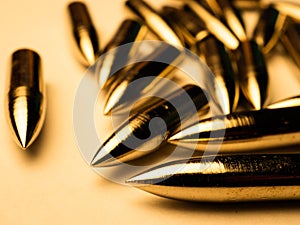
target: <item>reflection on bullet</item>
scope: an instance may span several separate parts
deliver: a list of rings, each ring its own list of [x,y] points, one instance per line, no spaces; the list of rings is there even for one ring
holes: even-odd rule
[[[202,6],[196,2],[192,1],[188,1],[185,6],[185,7],[190,9],[189,10],[194,12],[204,23],[209,32],[222,42],[223,42],[226,47],[233,50],[237,49],[239,45],[239,41],[231,32],[226,26]]]
[[[296,23],[290,22],[289,22],[284,32],[281,36],[280,39],[283,45],[298,67],[300,67],[300,45],[299,41],[300,35],[300,25]]]
[[[85,4],[81,2],[73,2],[68,5],[69,13],[71,18],[73,30],[73,34],[75,38],[76,42],[81,53],[87,64],[90,66],[94,64],[97,57],[97,54],[99,50],[98,36],[93,24],[87,8]]]
[[[43,125],[45,114],[45,105],[44,86],[41,71],[41,59],[37,53],[28,49],[21,49],[13,53],[12,60],[12,68],[8,90],[7,101],[7,118],[14,137],[19,146],[24,150],[29,147],[38,135]]]
[[[284,27],[286,19],[285,15],[279,13],[276,9],[271,6],[263,10],[256,27],[254,31],[253,38],[263,49],[263,52],[266,54],[277,44]]]
[[[224,18],[228,26],[240,41],[244,41],[247,39],[244,22],[243,21],[240,14],[236,8],[234,6],[230,0],[207,0],[208,3],[216,15],[220,18]]]
[[[105,166],[109,166],[128,161],[133,160],[150,153],[158,148],[180,125],[183,121],[193,116],[193,112],[199,110],[203,110],[208,107],[208,101],[206,96],[199,86],[192,85],[188,85],[175,91],[164,99],[162,99],[142,112],[132,116],[113,133],[104,143],[97,152],[92,160],[91,165],[96,167]]]
[[[271,109],[282,108],[291,107],[300,106],[300,96],[296,96],[288,98],[287,98],[273,103],[267,106],[267,108]]]
[[[216,96],[225,114],[228,114],[232,112],[236,109],[239,97],[239,88],[237,80],[232,67],[230,58],[226,51],[225,46],[213,36],[209,36],[202,41],[198,43],[200,54],[201,59],[206,63],[211,70],[215,77],[216,84],[215,87]]]
[[[136,63],[128,68],[126,67],[120,70],[110,78],[107,82],[111,83],[110,87],[107,92],[108,97],[105,104],[104,111],[105,115],[109,114],[112,110],[127,104],[132,101],[136,98],[143,92],[147,92],[147,90],[151,90],[159,82],[160,78],[167,76],[183,58],[183,53],[175,47],[168,45],[162,45],[158,50],[145,57],[145,59],[140,62]],[[134,89],[128,89],[128,87],[133,81],[137,81],[134,85]],[[161,60],[170,62],[170,64],[162,63]],[[154,79],[150,81],[151,76]],[[150,79],[142,79],[147,77]],[[109,81],[113,78],[113,82]]]
[[[172,29],[161,17],[152,7],[142,0],[127,0],[125,5],[129,8],[146,23],[150,30],[155,34],[162,40],[180,49],[184,46],[184,45],[178,37],[177,35]]]
[[[147,192],[163,197],[182,200],[191,201],[220,202],[255,201],[285,200],[300,199],[300,154],[282,154],[274,155],[252,154],[250,155],[220,155],[208,157],[198,157],[189,159],[170,162],[151,169],[140,174],[128,180],[127,183]]]
[[[241,42],[240,46],[236,52],[237,54],[237,62],[239,73],[239,81],[241,89],[246,98],[253,108],[257,110],[261,109],[263,105],[266,98],[268,86],[268,74],[265,62],[264,57],[259,47],[255,41],[251,40],[252,41],[247,41]]]
[[[286,1],[276,1],[272,2],[273,7],[277,9],[280,13],[285,15],[293,19],[298,22],[300,22],[300,7],[299,3]]]
[[[173,144],[189,148],[190,145],[194,147],[197,143],[196,149],[200,151],[210,150],[217,151],[219,146],[220,147],[219,151],[225,153],[250,152],[259,150],[263,151],[270,148],[287,146],[300,144],[300,119],[299,115],[300,111],[300,107],[288,107],[290,108],[268,109],[264,109],[257,111],[251,111],[234,113],[224,116],[218,116],[203,120],[194,124],[172,136],[168,141]]]
[[[121,65],[125,65],[130,57],[134,48],[133,42],[137,41],[142,40],[145,35],[147,31],[146,27],[139,22],[135,20],[129,19],[125,19],[122,23],[113,37],[103,50],[102,55],[100,59],[99,65],[96,66],[96,73],[98,77],[98,81],[101,88],[105,86],[106,82],[111,75],[112,71],[115,71],[117,67]],[[121,46],[126,44],[130,44],[123,48],[117,48]]]

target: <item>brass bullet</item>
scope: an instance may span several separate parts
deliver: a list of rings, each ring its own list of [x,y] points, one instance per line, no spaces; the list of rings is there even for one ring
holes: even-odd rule
[[[237,112],[228,115],[212,117],[212,118],[202,120],[181,131],[169,138],[168,142],[180,146],[189,148],[191,145],[193,149],[196,143],[197,144],[196,149],[201,152],[208,151],[216,151],[222,153],[235,153],[259,151],[266,151],[272,148],[296,145],[300,144],[300,119],[299,115],[300,111],[300,106],[293,107],[270,109],[264,109],[256,111]]]
[[[183,121],[191,118],[194,112],[193,108],[194,106],[195,112],[209,108],[208,107],[208,101],[206,96],[200,87],[193,85],[187,85],[173,92],[167,97],[158,101],[157,101],[142,112],[137,113],[128,118],[128,121],[124,122],[101,146],[92,159],[91,165],[96,167],[118,165],[116,164],[127,162],[138,158],[148,154],[156,150],[160,146],[165,143],[166,139],[177,129],[178,129]],[[161,119],[156,120],[157,117]]]
[[[215,85],[215,94],[220,104],[224,114],[228,114],[232,112],[236,109],[239,98],[239,87],[236,75],[232,67],[230,58],[223,43],[222,43],[212,36],[208,36],[208,37],[198,43],[200,57],[208,66],[214,75],[216,84]]]
[[[261,109],[265,101],[267,95],[268,85],[268,74],[265,62],[264,56],[261,51],[259,45],[253,40],[242,42],[236,52],[239,78],[239,83],[242,91],[248,101],[253,108],[257,110]]]
[[[73,2],[68,5],[69,14],[71,19],[73,30],[73,35],[75,39],[77,45],[82,55],[88,66],[90,66],[94,64],[96,60],[99,49],[98,36],[87,8],[85,4],[81,2]]]
[[[21,49],[14,52],[12,56],[12,68],[9,81],[8,92],[6,97],[7,103],[7,119],[13,135],[18,145],[24,150],[30,146],[37,137],[42,127],[44,120],[46,103],[44,86],[41,71],[41,59],[37,53],[28,49]]]
[[[239,45],[239,41],[225,25],[204,7],[198,3],[194,1],[187,1],[185,7],[192,11],[197,15],[199,19],[201,19],[210,33],[214,35],[217,39],[224,43],[224,45],[228,48],[233,50],[237,49]]]
[[[246,154],[244,155],[222,155],[202,157],[198,157],[174,161],[155,167],[127,180],[127,183],[137,188],[162,197],[187,201],[212,202],[268,201],[281,200],[293,200],[300,199],[300,154]]]

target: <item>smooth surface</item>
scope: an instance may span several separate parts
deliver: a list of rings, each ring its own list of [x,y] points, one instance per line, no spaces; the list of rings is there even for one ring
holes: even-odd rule
[[[44,1],[32,0],[23,1],[19,0],[2,1],[0,12],[0,25],[2,33],[0,47],[0,87],[0,141],[1,145],[0,154],[0,212],[1,224],[10,225],[70,224],[75,225],[87,224],[91,225],[122,224],[170,224],[174,225],[191,224],[264,224],[299,224],[300,218],[300,202],[236,204],[194,204],[163,199],[132,188],[123,186],[107,181],[92,171],[82,158],[74,138],[72,120],[73,100],[80,80],[83,76],[85,70],[74,56],[73,51],[77,50],[72,38],[71,31],[68,21],[67,8],[69,1],[59,0]],[[12,52],[21,47],[27,47],[32,48],[39,52],[43,58],[44,79],[46,84],[48,105],[46,120],[40,136],[28,151],[20,151],[11,138],[4,116],[4,88],[9,67],[9,58]],[[89,7],[103,47],[114,33],[116,28],[125,17],[121,0],[102,1],[86,1]],[[278,63],[281,59],[273,57],[275,65],[271,67],[272,72],[282,70],[287,74],[295,70],[298,76],[283,78],[282,73],[274,74],[273,85],[286,90],[276,92],[269,100],[273,101],[299,93],[300,73],[291,61],[287,62],[288,67],[283,67],[284,63]],[[103,130],[101,135],[111,135],[107,130]]]

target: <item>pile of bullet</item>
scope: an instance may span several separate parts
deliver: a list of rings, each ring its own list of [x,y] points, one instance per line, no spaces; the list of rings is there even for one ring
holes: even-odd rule
[[[96,64],[99,88],[106,90],[107,97],[103,114],[108,115],[114,110],[132,100],[125,97],[128,85],[137,79],[149,76],[164,77],[173,71],[174,66],[157,62],[159,57],[169,57],[170,64],[180,64],[186,48],[198,56],[208,66],[215,77],[216,88],[215,95],[224,115],[203,119],[179,131],[181,120],[191,117],[190,106],[182,99],[184,94],[189,96],[197,112],[203,112],[209,108],[209,100],[206,91],[194,84],[186,85],[180,90],[173,92],[164,100],[158,100],[128,118],[103,144],[94,155],[90,165],[94,167],[114,166],[137,159],[159,149],[166,142],[188,148],[192,145],[197,152],[206,152],[205,157],[197,156],[161,165],[127,180],[128,183],[141,189],[164,197],[194,201],[242,201],[296,199],[300,199],[300,150],[295,150],[289,154],[284,150],[289,146],[300,144],[300,114],[299,95],[270,105],[266,105],[269,76],[264,58],[281,42],[296,64],[300,65],[300,45],[298,41],[300,29],[300,5],[278,1],[264,5],[259,0],[192,0],[182,1],[181,7],[165,6],[158,11],[142,0],[127,0],[125,4],[135,15],[137,19],[127,19],[121,25],[113,38],[101,52],[96,32],[85,5],[80,2],[71,3],[69,7],[75,39],[87,65]],[[146,31],[151,31],[159,39],[168,43],[167,47],[162,47],[146,56],[144,61],[127,66],[113,73],[120,62],[128,61],[135,47],[134,43],[144,38]],[[241,14],[242,10],[254,10],[261,14],[252,36],[248,37]],[[149,139],[149,124],[154,117],[159,117],[165,121],[166,129],[152,123],[154,134]],[[126,51],[119,51],[117,47],[130,43],[133,43]],[[144,93],[150,84],[136,88],[138,93]],[[180,101],[180,108],[173,107],[171,101]],[[276,148],[282,149],[276,155],[272,151]],[[239,105],[242,101],[246,102],[246,108]],[[146,141],[136,141],[137,137]],[[99,56],[108,52],[103,58]],[[214,155],[218,147],[218,154]]]

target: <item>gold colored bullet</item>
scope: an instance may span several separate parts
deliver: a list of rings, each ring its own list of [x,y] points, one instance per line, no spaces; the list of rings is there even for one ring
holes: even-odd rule
[[[209,31],[212,34],[218,39],[222,42],[223,42],[226,47],[233,50],[237,49],[239,45],[239,41],[225,25],[201,5],[194,1],[188,1],[185,6],[195,13],[204,23],[206,27]]]
[[[127,0],[125,5],[129,8],[146,23],[150,30],[160,38],[161,40],[166,42],[180,49],[184,48],[184,44],[173,30],[162,18],[152,7],[142,0]]]
[[[37,137],[43,125],[45,114],[46,101],[44,93],[45,92],[41,70],[41,59],[37,53],[28,49],[21,49],[13,53],[12,58],[12,69],[9,82],[7,98],[7,118],[12,132],[18,145],[24,150],[30,146]]]
[[[223,18],[226,22],[228,26],[240,41],[244,41],[247,39],[244,22],[243,21],[240,14],[230,0],[206,0],[209,5],[214,12],[219,18]]]
[[[237,54],[237,61],[239,77],[239,81],[241,89],[246,98],[252,107],[257,110],[261,109],[265,101],[267,95],[268,85],[268,74],[265,62],[264,56],[261,51],[260,48],[256,42],[252,40],[248,41],[243,41],[236,52]]]
[[[281,13],[289,17],[298,22],[300,22],[300,5],[299,3],[284,1],[276,1],[272,2],[272,6],[278,10]]]
[[[90,66],[94,64],[96,60],[99,49],[98,36],[87,8],[85,4],[81,2],[71,2],[68,7],[73,29],[73,34],[77,45],[80,51],[88,66]]]

